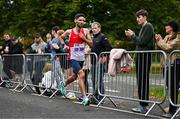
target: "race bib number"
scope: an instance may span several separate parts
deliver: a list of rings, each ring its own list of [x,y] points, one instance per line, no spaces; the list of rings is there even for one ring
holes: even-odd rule
[[[74,52],[84,52],[84,44],[74,44]]]

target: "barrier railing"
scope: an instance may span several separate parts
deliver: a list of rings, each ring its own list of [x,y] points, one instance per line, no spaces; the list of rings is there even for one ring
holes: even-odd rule
[[[168,93],[169,99],[171,106],[169,108],[169,112],[170,110],[173,115],[171,119],[174,119],[180,111],[180,97],[177,95],[179,95],[180,79],[180,50],[175,50],[171,52],[169,56],[169,67],[168,65],[169,70],[168,75],[169,73],[168,78],[168,82],[169,86],[168,84],[169,89]]]
[[[24,83],[24,75],[23,75],[25,71],[25,64],[24,60],[25,58],[23,54],[4,54],[3,56],[2,54],[1,65],[1,77],[2,83],[1,81],[0,85],[6,85],[6,87],[9,87],[13,89],[14,90],[15,90]]]
[[[53,57],[49,54],[27,54],[26,57],[26,66],[25,79],[25,83],[24,87],[18,92],[24,91],[23,90],[28,87],[33,91],[34,91],[39,94],[39,96],[43,95],[45,92],[50,91],[51,91],[51,95],[49,96],[50,98],[57,94],[59,90],[59,82],[62,80],[67,80],[68,78],[72,73],[73,72],[69,61],[67,57],[67,53],[59,53],[61,54],[57,54]],[[91,80],[95,79],[96,75],[97,77],[96,66],[93,70],[95,69],[96,70],[92,73],[92,64],[90,63],[94,63],[97,62],[97,55],[93,53],[88,53],[90,54],[86,54],[84,64],[83,69],[85,73],[85,78],[86,90],[89,95],[87,96],[93,96],[93,86],[97,87],[96,83],[93,85]],[[79,88],[78,81],[78,79],[71,84],[66,87],[68,92],[73,92],[79,94],[81,93]],[[92,76],[94,73],[95,71],[94,79]]]
[[[44,84],[48,85],[49,86],[42,85],[42,82],[43,74],[45,70],[44,67],[50,65],[49,69],[50,68],[52,63],[52,59],[50,54],[27,54],[25,58],[26,63],[25,68],[26,68],[25,71],[26,69],[24,76],[25,74],[25,81],[24,86],[20,91],[20,92],[24,90],[25,88],[29,87],[29,89],[33,90],[31,91],[35,91],[40,95],[41,95],[45,92],[43,91],[48,89],[46,88],[51,88],[52,85],[51,80],[51,78],[49,82],[46,82],[49,80],[45,80]]]
[[[1,54],[0,56],[0,79],[1,83],[0,81],[0,87],[3,83],[2,81],[3,79],[3,60]]]
[[[123,99],[125,104],[128,101],[152,104],[148,110],[145,114],[146,117],[157,104],[161,110],[165,112],[161,106],[164,101],[166,97],[166,93],[167,85],[171,88],[172,87],[171,82],[167,83],[166,79],[167,75],[167,69],[166,62],[167,58],[165,52],[157,50],[153,51],[125,51],[124,54],[129,54],[133,62],[128,67],[123,65],[116,65],[116,75],[113,77],[108,74],[110,52],[104,52],[100,54],[99,59],[95,53],[86,54],[86,58],[90,57],[88,61],[85,61],[85,63],[90,63],[90,68],[84,67],[84,71],[87,70],[87,73],[85,77],[88,95],[89,97],[91,96],[99,103],[95,106],[99,107],[107,97],[110,101],[117,110],[118,106],[116,102]],[[55,55],[56,58],[52,58],[51,54],[27,54],[26,56],[22,55],[4,55],[0,59],[1,66],[0,71],[2,81],[0,85],[4,82],[9,82],[17,85],[13,87],[15,91],[20,85],[24,85],[19,92],[23,91],[27,86],[34,91],[42,95],[48,90],[52,90],[52,95],[51,93],[50,98],[56,94],[59,90],[58,84],[61,80],[65,80],[69,77],[72,72],[66,53],[64,53]],[[21,74],[22,79],[13,81],[17,78],[9,78],[13,80],[5,80],[4,78],[4,74],[7,73],[7,68],[10,73]],[[68,91],[73,92],[80,94],[80,90],[78,84],[78,80],[71,85],[67,89]],[[173,117],[175,117],[180,110],[179,106],[179,102],[175,103],[170,97],[169,99],[170,103],[178,108],[176,112]],[[175,61],[171,57],[173,57],[180,52],[178,51],[171,52],[169,65]],[[143,83],[136,79],[142,79],[141,77],[146,77]],[[169,80],[171,76],[171,68],[169,68]],[[177,88],[172,88],[173,92],[177,92]],[[179,69],[179,65],[175,65],[176,69],[180,70]],[[19,56],[23,59],[14,59]],[[117,63],[120,59],[115,59]],[[150,69],[146,68],[149,64]],[[8,57],[14,57],[13,60]],[[179,63],[178,59],[175,64]],[[127,60],[123,60],[124,63]],[[147,74],[145,76],[141,74]],[[105,107],[106,102],[103,106]],[[37,91],[38,90],[39,88],[40,92]],[[169,95],[171,94],[171,89]]]
[[[122,66],[124,65],[116,65],[116,74],[114,77],[110,76],[107,72],[107,68],[111,68],[108,66],[109,60],[108,60],[103,63],[99,63],[99,67],[101,67],[98,72],[102,72],[102,66],[104,69],[104,73],[99,73],[98,82],[99,80],[98,91],[99,95],[102,97],[98,104],[97,103],[97,107],[101,105],[107,97],[116,109],[118,106],[115,102],[120,100],[118,99],[123,99],[126,104],[127,100],[132,101],[136,101],[140,103],[142,105],[149,105],[146,103],[153,103],[145,114],[146,117],[157,104],[159,106],[161,110],[165,112],[161,106],[161,105],[164,101],[166,97],[166,85],[165,87],[166,82],[166,56],[165,52],[157,50],[153,50],[155,51],[125,51],[124,54],[129,54],[129,55],[132,59],[133,63],[127,67]],[[105,57],[109,59],[109,57],[112,58],[110,52],[104,52],[99,55],[100,59],[104,59],[102,58]],[[118,62],[122,60],[116,58],[115,62]],[[163,64],[161,64],[161,59],[165,60]],[[123,60],[124,64],[127,60]],[[115,53],[113,53],[117,55],[119,54]],[[165,70],[161,70],[164,68]],[[139,80],[136,79],[138,78]],[[149,64],[149,68],[148,67]],[[149,73],[148,72],[149,69]]]

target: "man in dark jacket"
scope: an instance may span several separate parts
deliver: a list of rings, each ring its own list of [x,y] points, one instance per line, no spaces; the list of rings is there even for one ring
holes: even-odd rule
[[[22,74],[23,72],[23,64],[24,62],[23,57],[22,53],[23,55],[23,45],[19,42],[17,38],[13,37],[11,38],[11,42],[9,50],[9,54],[15,54],[17,55],[13,55],[12,58],[12,62],[10,63],[12,63],[11,67],[12,65],[11,70],[12,70],[17,74]]]
[[[8,49],[9,49],[11,43],[10,36],[9,34],[5,33],[3,36],[3,40],[4,40],[1,46],[0,47],[1,54],[6,54]],[[5,49],[6,49],[6,50],[5,51]]]
[[[103,97],[98,94],[97,86],[98,86],[98,81],[99,83],[99,87],[98,87],[99,89],[101,94],[104,94],[105,92],[103,79],[105,70],[105,64],[107,64],[107,56],[99,56],[102,52],[109,51],[113,48],[112,47],[108,41],[107,37],[101,32],[101,27],[100,23],[96,22],[94,22],[93,24],[92,22],[91,28],[92,26],[93,40],[93,46],[91,47],[91,51],[98,55],[98,62],[99,62],[97,65],[96,62],[95,57],[91,57],[92,69],[92,75],[93,89],[93,93],[94,93],[96,98],[100,101]],[[98,78],[97,79],[97,75],[96,75],[98,71],[101,71],[99,72],[100,77]],[[97,68],[96,70],[96,66],[98,66]],[[100,69],[100,70],[97,69],[101,68]],[[100,65],[98,64],[100,63]]]
[[[11,62],[11,57],[6,57],[8,56],[2,56],[3,60],[3,73],[4,71],[7,76],[5,76],[4,75],[3,80],[8,80],[12,78],[10,73],[9,70],[11,68],[11,64],[8,62]],[[0,46],[0,51],[2,55],[3,55],[4,54],[8,54],[9,53],[10,43],[11,45],[10,35],[6,33],[3,35],[3,40],[4,40],[2,44],[2,46]],[[1,86],[5,87],[5,83],[4,82]]]

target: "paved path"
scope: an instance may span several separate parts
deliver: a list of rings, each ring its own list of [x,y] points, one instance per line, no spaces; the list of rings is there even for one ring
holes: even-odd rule
[[[96,108],[92,106],[85,106],[87,107],[77,104],[76,104],[71,101],[67,99],[64,99],[60,97],[56,97],[52,99],[50,99],[46,97],[41,97],[33,95],[29,93],[21,93],[13,92],[6,88],[0,88],[0,118],[76,118],[80,119],[89,118],[100,118],[105,119],[110,118],[108,119],[116,118],[127,119],[125,118],[138,119],[140,118],[147,119],[151,117],[146,117],[139,115],[116,111],[100,108]]]

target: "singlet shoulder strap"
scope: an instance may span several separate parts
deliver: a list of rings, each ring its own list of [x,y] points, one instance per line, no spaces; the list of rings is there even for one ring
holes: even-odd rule
[[[72,28],[71,31],[69,35],[69,41],[70,39],[71,38],[73,33],[74,33]]]

